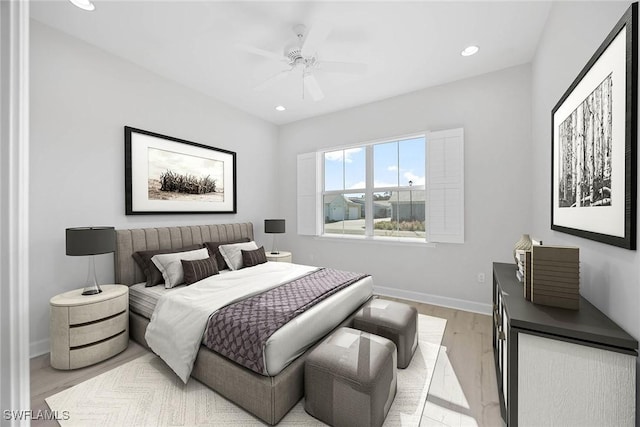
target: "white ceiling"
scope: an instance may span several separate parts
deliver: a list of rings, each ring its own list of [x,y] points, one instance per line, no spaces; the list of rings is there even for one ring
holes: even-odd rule
[[[131,1],[93,0],[97,10],[90,12],[80,10],[65,0],[31,1],[31,15],[34,19],[74,36],[165,77],[276,124],[282,124],[363,104],[428,87],[532,61],[551,5],[545,1],[492,2],[374,1],[339,2],[241,1]],[[318,52],[319,60],[365,62],[369,68],[364,76],[315,73],[326,97],[315,103],[307,94],[303,100],[301,74],[292,74],[264,91],[253,90],[255,86],[288,66],[238,49],[235,44],[241,43],[276,52],[283,52],[284,46],[296,40],[292,27],[301,23],[309,27],[321,20],[331,23],[333,29]],[[469,44],[480,45],[480,52],[474,56],[463,58],[459,52]],[[278,113],[274,107],[281,104],[288,109]]]

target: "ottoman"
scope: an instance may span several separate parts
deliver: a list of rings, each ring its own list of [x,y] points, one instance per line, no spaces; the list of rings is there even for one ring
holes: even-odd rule
[[[396,393],[397,384],[396,349],[394,343],[382,337],[357,330],[343,327],[334,332],[308,355],[305,361],[304,381],[305,385],[305,410],[314,417],[332,426],[382,426]]]
[[[397,367],[403,369],[408,366],[418,345],[417,328],[417,309],[406,304],[382,299],[374,299],[369,302],[355,315],[354,320],[353,327],[360,330],[384,337],[394,342],[397,348]]]

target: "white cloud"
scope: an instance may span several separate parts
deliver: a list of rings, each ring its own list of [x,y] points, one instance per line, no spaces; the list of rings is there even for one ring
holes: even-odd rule
[[[352,155],[358,153],[362,151],[362,148],[351,148],[353,149],[339,150],[340,151],[326,152],[325,155],[325,159],[331,161],[342,161],[344,156],[345,163],[353,163]]]
[[[366,187],[366,183],[363,181],[359,181],[361,182],[357,182],[350,186],[348,189],[361,189]]]
[[[405,172],[403,175],[407,183],[409,182],[407,181],[412,181],[414,186],[415,185],[425,185],[425,177],[423,176],[418,176],[409,171],[410,172]]]
[[[342,150],[340,151],[326,152],[325,155],[325,159],[331,161],[342,161],[343,157],[343,152]]]
[[[389,171],[398,171],[398,167],[395,165],[390,165],[392,166],[388,166],[387,169]]]
[[[389,183],[382,181],[375,181],[374,183],[374,187],[377,188],[396,187],[397,187],[397,183]]]

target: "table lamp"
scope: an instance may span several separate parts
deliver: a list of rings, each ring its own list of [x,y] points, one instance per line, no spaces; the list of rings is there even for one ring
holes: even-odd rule
[[[71,256],[86,256],[91,255],[85,288],[83,290],[82,295],[93,295],[102,292],[98,284],[95,267],[95,255],[101,254],[110,253],[115,251],[115,231],[114,227],[81,227],[77,228],[66,228],[66,255]]]
[[[273,234],[285,233],[285,219],[265,219],[264,222],[265,233]],[[279,254],[276,245],[276,237],[274,234],[272,249],[271,254]]]

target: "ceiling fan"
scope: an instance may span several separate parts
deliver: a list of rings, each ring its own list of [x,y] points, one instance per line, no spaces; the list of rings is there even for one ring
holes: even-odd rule
[[[324,94],[314,74],[317,69],[324,72],[357,75],[365,74],[368,66],[362,63],[329,61],[319,59],[317,52],[332,30],[331,25],[323,21],[318,21],[309,30],[302,24],[294,26],[293,30],[297,38],[296,43],[286,45],[282,54],[243,44],[236,44],[237,48],[256,55],[288,64],[289,68],[273,75],[253,88],[257,90],[264,90],[272,86],[277,82],[285,78],[296,70],[300,70],[302,74],[303,98],[305,89],[314,101],[318,101],[324,98]]]

